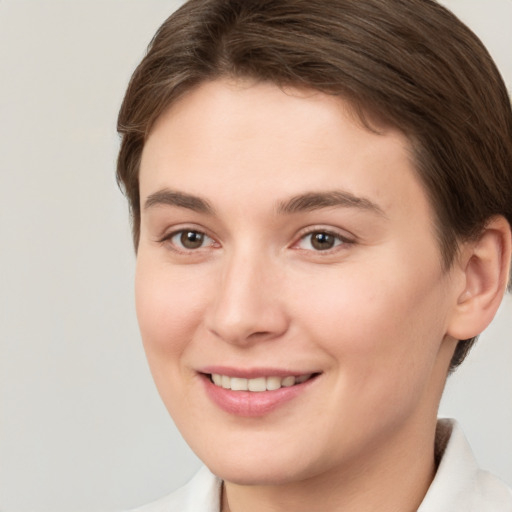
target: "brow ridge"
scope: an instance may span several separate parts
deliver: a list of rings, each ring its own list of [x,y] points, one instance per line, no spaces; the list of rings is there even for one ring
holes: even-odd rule
[[[175,191],[165,188],[149,195],[144,204],[144,209],[148,209],[157,206],[166,205],[189,209],[199,213],[213,214],[214,210],[210,203],[204,199],[194,195],[182,192]]]
[[[290,214],[315,210],[333,207],[338,207],[355,208],[373,212],[383,216],[386,216],[381,207],[368,198],[356,196],[350,192],[335,190],[337,191],[317,192],[311,192],[297,195],[285,201],[280,202],[277,206],[277,212],[280,214]]]

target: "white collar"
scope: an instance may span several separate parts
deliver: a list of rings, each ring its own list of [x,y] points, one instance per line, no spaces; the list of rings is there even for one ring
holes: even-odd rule
[[[417,512],[512,512],[512,491],[502,482],[498,478],[479,468],[471,449],[461,429],[454,420],[442,419],[438,421],[436,433],[436,457],[440,462],[435,476],[422,503]]]

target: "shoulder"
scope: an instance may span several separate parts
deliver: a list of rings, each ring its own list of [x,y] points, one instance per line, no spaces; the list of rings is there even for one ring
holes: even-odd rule
[[[128,512],[219,512],[221,487],[221,480],[216,477],[204,466],[192,479],[189,483],[170,494],[158,500],[146,505]]]
[[[439,463],[436,475],[418,512],[512,512],[512,490],[497,477],[479,468],[471,449],[461,429],[454,420],[439,420],[436,439],[436,453]]]

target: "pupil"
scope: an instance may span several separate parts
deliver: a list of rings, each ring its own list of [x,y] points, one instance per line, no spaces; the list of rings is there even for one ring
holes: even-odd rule
[[[314,233],[312,239],[312,245],[315,249],[320,250],[327,250],[333,247],[335,241],[333,236],[327,233]]]
[[[192,231],[186,231],[181,234],[180,240],[183,246],[188,249],[195,249],[201,247],[204,240],[204,235],[200,233]]]

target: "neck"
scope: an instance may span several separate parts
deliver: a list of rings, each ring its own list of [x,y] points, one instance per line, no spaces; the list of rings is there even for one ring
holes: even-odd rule
[[[431,483],[435,473],[434,451],[435,433],[435,420],[426,428],[423,424],[418,425],[409,432],[395,432],[387,441],[382,450],[368,450],[368,454],[362,454],[357,463],[352,462],[348,468],[333,468],[327,474],[323,473],[298,482],[273,485],[256,485],[248,486],[225,482],[223,490],[223,501],[222,512],[277,512],[293,510],[297,512],[308,512],[318,509],[319,503],[323,512],[359,512],[363,510],[378,510],[382,512],[410,511],[418,509]]]

